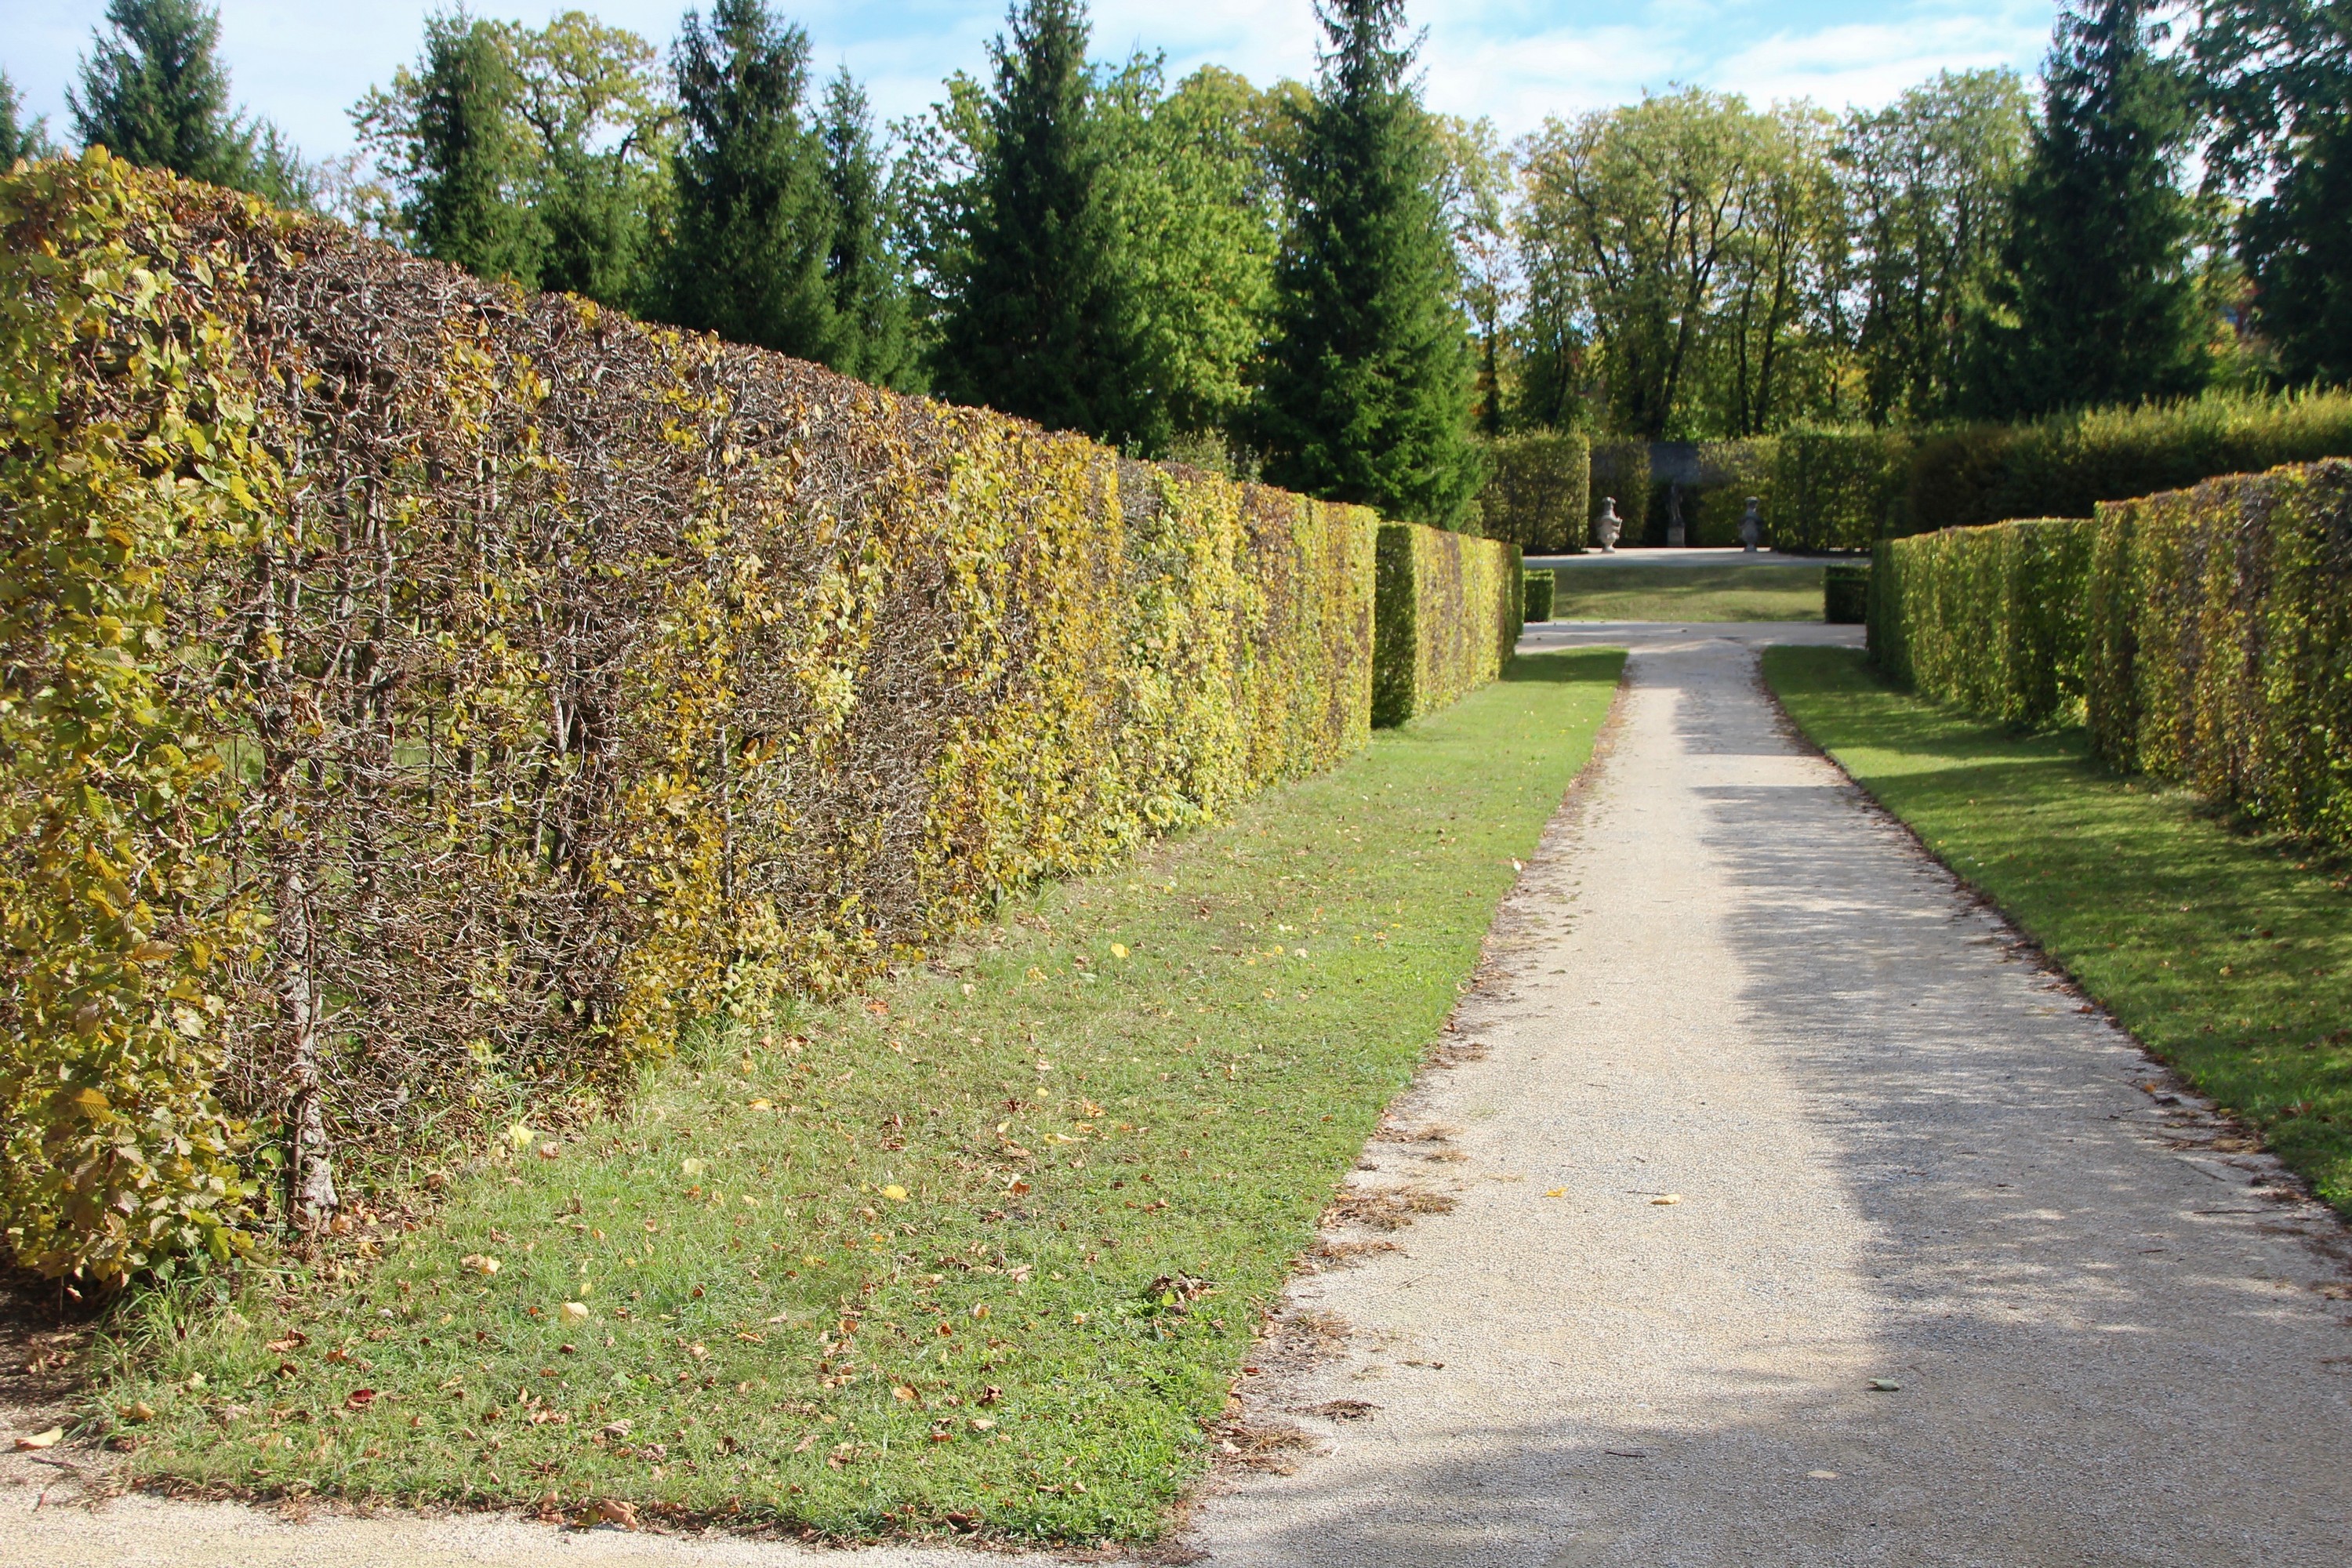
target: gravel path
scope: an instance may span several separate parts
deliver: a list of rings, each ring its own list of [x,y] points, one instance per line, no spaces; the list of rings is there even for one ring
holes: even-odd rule
[[[1753,642],[1853,640],[1847,627],[1550,626],[1527,644],[1635,646],[1613,747],[1508,900],[1446,1067],[1426,1075],[1367,1155],[1359,1185],[1454,1203],[1399,1231],[1339,1230],[1247,1386],[1258,1432],[1297,1422],[1318,1451],[1273,1446],[1202,1500],[1188,1537],[1214,1564],[1383,1568],[1869,1564],[2335,1564],[2352,1561],[2344,1455],[2352,1451],[2352,1287],[2344,1231],[2162,1079],[2132,1045],[2054,984],[1826,764],[1787,738],[1755,680]],[[85,1512],[68,1472],[0,1455],[0,1567],[457,1568],[457,1564],[964,1568],[991,1560],[946,1549],[823,1553],[733,1540],[567,1532],[510,1518],[325,1515],[298,1525],[243,1508],[130,1498]]]
[[[1394,1235],[1402,1247],[1300,1282],[1293,1306],[1335,1352],[1296,1373],[1270,1353],[1251,1401],[1261,1419],[1322,1408],[1354,1419],[1298,1416],[1325,1450],[1207,1501],[1193,1535],[1216,1565],[1507,1565],[2330,1564],[2352,1562],[2352,1347],[2344,1231],[2184,1099],[2118,1030],[2088,1014],[1829,765],[1785,735],[1746,644],[1791,628],[1692,628],[1642,636],[1612,753],[1508,902],[1456,1038],[1486,1051],[1424,1079],[1357,1179],[1367,1187],[1451,1192],[1457,1205]],[[1627,641],[1621,628],[1574,627],[1546,639]]]

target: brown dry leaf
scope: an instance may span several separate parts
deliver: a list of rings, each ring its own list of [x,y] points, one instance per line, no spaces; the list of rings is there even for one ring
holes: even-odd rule
[[[155,1408],[142,1399],[120,1407],[120,1413],[124,1420],[135,1423],[142,1423],[152,1419],[156,1414]]]
[[[18,1436],[15,1442],[16,1449],[21,1451],[44,1449],[54,1446],[63,1438],[63,1427],[53,1427],[44,1432]]]
[[[604,1523],[633,1531],[638,1528],[635,1511],[632,1504],[624,1500],[601,1498],[590,1505],[584,1521],[588,1524]]]

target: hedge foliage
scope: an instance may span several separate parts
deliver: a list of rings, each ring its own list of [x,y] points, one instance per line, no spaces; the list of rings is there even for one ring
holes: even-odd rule
[[[1911,531],[1905,522],[1912,437],[1900,430],[1790,431],[1779,437],[1773,476],[1772,504],[1767,514],[1773,546],[1785,551],[1869,551],[1880,537]]]
[[[1872,567],[1867,564],[1832,564],[1823,569],[1823,622],[1841,625],[1864,624],[1868,619]]]
[[[1581,552],[1587,544],[1591,476],[1591,443],[1583,434],[1540,431],[1502,437],[1487,445],[1489,479],[1480,497],[1485,535],[1517,544],[1524,553],[1556,554]]]
[[[1524,623],[1522,553],[1515,544],[1413,524],[1381,523],[1377,544],[1376,650],[1370,720],[1375,727],[1392,727],[1444,707],[1496,677],[1511,658]]]
[[[1640,440],[1596,441],[1590,448],[1589,518],[1598,518],[1605,500],[1613,497],[1622,527],[1619,546],[1638,545],[1643,542],[1646,530],[1651,483],[1648,443]]]
[[[1557,587],[1556,574],[1551,569],[1526,571],[1524,578],[1524,605],[1522,616],[1523,624],[1546,622],[1551,619]]]
[[[2352,462],[2333,460],[2208,481],[2190,489],[2101,507],[2086,594],[2088,721],[2095,746],[2114,765],[2182,783],[2269,826],[2352,850]]]
[[[93,154],[27,166],[0,181],[0,1223],[19,1262],[110,1281],[188,1258],[228,1256],[265,1222],[323,1223],[355,1174],[467,1137],[527,1100],[618,1079],[700,1016],[748,1010],[779,991],[829,994],[932,943],[1013,889],[1088,868],[1364,743],[1371,709],[1375,518],[1206,475],[1123,464],[1107,449],[987,413],[898,398],[773,354],[644,327],[574,299],[522,296],[292,216]],[[1519,611],[1516,549],[1412,530],[1415,712],[1494,674]]]
[[[2018,518],[2092,516],[2096,504],[2182,488],[2216,476],[2261,471],[2282,465],[2352,455],[2352,394],[2335,392],[2276,397],[2214,396],[2168,405],[2103,409],[2057,416],[2021,426],[1973,426],[1924,438],[1908,462],[1906,510],[1896,532],[1925,531]]]
[[[2023,522],[1947,531],[1887,542],[1874,562],[1869,641],[1874,658],[1895,678],[1982,715],[2032,724],[2080,712],[2096,751],[2115,767],[2181,783],[2282,830],[2352,850],[2352,461],[2332,460],[2210,480],[2192,488],[2098,507],[2095,520]]]
[[[1892,540],[1881,543],[1870,573],[1868,640],[1873,658],[1897,679],[1921,692],[1982,716],[2025,727],[2078,716],[2084,689],[2084,620],[2094,525],[2087,521],[2056,520],[2012,522]]]
[[[1778,441],[1772,437],[1753,438],[1704,443],[1701,447],[1704,483],[1684,494],[1687,544],[1696,547],[1739,546],[1738,528],[1749,496],[1759,499],[1767,544],[1773,539],[1769,529],[1777,510],[1774,484]]]

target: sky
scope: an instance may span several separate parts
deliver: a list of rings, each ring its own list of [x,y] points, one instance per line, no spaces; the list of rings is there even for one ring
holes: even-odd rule
[[[1507,139],[1534,129],[1546,118],[1629,100],[1677,82],[1740,92],[1759,102],[1805,96],[1831,108],[1881,104],[1939,69],[2011,65],[2031,76],[2047,44],[2053,0],[1410,0],[1410,18],[1427,32],[1422,58],[1428,101],[1440,111],[1492,120]],[[430,0],[321,4],[292,0],[220,0],[223,53],[236,97],[254,112],[275,120],[310,157],[349,150],[348,106],[416,54]],[[809,31],[820,76],[845,63],[886,120],[922,110],[952,70],[984,70],[986,42],[1003,28],[1003,0],[902,0],[896,4],[781,0],[777,8]],[[1095,55],[1165,52],[1172,78],[1205,62],[1224,65],[1259,82],[1312,75],[1316,42],[1309,0],[1094,0]],[[0,0],[0,67],[60,141],[71,134],[63,96],[105,10],[104,0]],[[474,12],[540,25],[558,10],[579,7],[667,47],[685,5],[678,0],[475,0]]]

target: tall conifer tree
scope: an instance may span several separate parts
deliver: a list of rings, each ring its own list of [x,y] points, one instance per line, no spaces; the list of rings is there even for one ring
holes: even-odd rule
[[[110,0],[106,15],[110,34],[97,37],[93,53],[82,62],[80,87],[67,93],[76,131],[85,144],[101,144],[129,162],[223,185],[247,187],[255,178],[257,132],[231,110],[228,76],[216,58],[219,15],[193,0]]]
[[[803,118],[809,79],[809,43],[804,31],[778,18],[761,0],[717,0],[709,25],[689,11],[672,57],[686,136],[675,158],[676,222],[663,289],[670,320],[739,341],[833,364],[840,356],[842,330],[828,269],[837,226],[822,141]]]
[[[25,120],[20,94],[5,72],[0,72],[0,170],[4,170],[20,158],[34,159],[47,156],[51,151],[47,139],[46,118],[37,116]]]
[[[419,251],[490,279],[509,279],[527,288],[538,287],[546,237],[521,188],[526,153],[512,110],[520,89],[509,52],[494,24],[471,17],[461,10],[429,17],[415,113],[413,191],[404,213]]]
[[[1402,38],[1403,0],[1323,0],[1317,9],[1326,37],[1313,103],[1305,110],[1289,181],[1297,219],[1276,273],[1275,338],[1265,364],[1257,425],[1269,479],[1310,493],[1369,504],[1393,517],[1445,524],[1455,521],[1480,479],[1467,428],[1474,385],[1465,328],[1455,310],[1456,268],[1443,202],[1444,163],[1433,129],[1409,79],[1414,46]]]
[[[986,106],[988,134],[958,277],[953,279],[933,357],[933,384],[944,395],[1116,441],[1131,439],[1133,395],[1123,347],[1125,308],[1093,114],[1086,13],[1078,0],[1024,0],[1008,16],[1008,30],[991,48],[995,78]]]
[[[2205,380],[2207,329],[2189,267],[2195,215],[2176,177],[2176,164],[2193,126],[2184,84],[2175,68],[2154,55],[2151,0],[2072,0],[2058,20],[2045,71],[2044,110],[2016,196],[2005,286],[1993,291],[1999,317],[1988,323],[1973,399],[1979,412],[1999,416],[2185,395]]]
[[[865,93],[845,70],[827,84],[820,129],[835,218],[835,236],[827,265],[841,347],[835,369],[882,385],[907,388],[918,378],[908,295],[903,266],[894,247],[892,214],[883,163],[875,144],[869,104]]]

